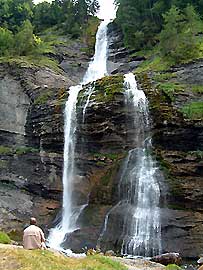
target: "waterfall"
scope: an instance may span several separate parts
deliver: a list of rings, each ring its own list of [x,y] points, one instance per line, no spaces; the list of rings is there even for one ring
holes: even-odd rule
[[[98,244],[100,245],[102,239],[101,239],[108,230],[108,219],[111,223],[110,217],[118,214],[122,215],[122,233],[118,236],[118,240],[121,244],[121,254],[124,255],[143,256],[147,257],[159,254],[161,251],[161,231],[159,206],[160,194],[160,190],[158,181],[160,177],[159,169],[158,168],[150,153],[151,149],[150,124],[149,125],[148,103],[143,91],[138,89],[135,77],[131,72],[130,74],[125,75],[124,82],[126,104],[126,108],[132,113],[133,111],[133,129],[135,134],[134,139],[136,147],[135,149],[131,149],[124,161],[121,170],[118,186],[118,202],[108,213],[106,217],[102,232],[99,238]]]
[[[142,90],[138,90],[135,77],[131,72],[130,74],[125,75],[124,84],[126,91],[126,103],[132,106],[134,110],[135,120],[135,127],[139,128],[139,132],[137,132],[137,138],[136,140],[138,147],[130,151],[124,165],[122,177],[119,185],[120,195],[120,199],[131,206],[131,215],[126,218],[127,223],[125,224],[124,229],[127,233],[127,237],[124,237],[122,247],[122,254],[149,256],[158,255],[161,251],[161,232],[159,207],[160,191],[158,181],[157,167],[150,154],[151,146],[151,140],[149,132],[149,124],[148,103],[144,93]],[[127,185],[129,190],[125,190]]]
[[[98,29],[96,37],[95,52],[93,59],[90,63],[85,75],[80,85],[70,87],[69,91],[69,95],[68,99],[66,103],[64,116],[65,120],[64,135],[65,144],[64,142],[64,154],[63,177],[63,199],[62,220],[55,228],[51,229],[48,239],[48,245],[52,248],[62,250],[67,253],[72,252],[69,250],[63,250],[63,242],[67,239],[68,235],[77,229],[77,221],[79,216],[86,205],[74,205],[72,196],[74,179],[77,173],[77,169],[75,165],[75,147],[76,137],[75,133],[77,126],[76,112],[76,108],[77,98],[79,93],[82,88],[82,85],[87,84],[101,78],[107,74],[107,27],[110,21],[109,19],[106,20],[102,21]],[[83,112],[83,122],[85,115],[85,111],[87,107],[92,93],[94,89],[90,87],[87,93],[87,100]]]

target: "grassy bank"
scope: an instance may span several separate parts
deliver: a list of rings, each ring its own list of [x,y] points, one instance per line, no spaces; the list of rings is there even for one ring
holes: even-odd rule
[[[121,265],[121,264],[103,256],[88,256],[85,258],[68,258],[58,255],[56,255],[49,251],[43,251],[39,250],[31,251],[20,249],[0,249],[0,257],[2,258],[0,261],[0,269],[9,270],[53,270],[115,270],[123,270],[127,269],[126,267]]]

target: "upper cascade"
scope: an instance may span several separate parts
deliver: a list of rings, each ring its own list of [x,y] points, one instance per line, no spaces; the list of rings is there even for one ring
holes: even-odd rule
[[[88,68],[83,79],[82,84],[86,84],[94,81],[101,78],[106,75],[107,75],[107,26],[109,22],[110,21],[102,21],[98,29],[96,37],[95,52],[93,59],[90,63]]]

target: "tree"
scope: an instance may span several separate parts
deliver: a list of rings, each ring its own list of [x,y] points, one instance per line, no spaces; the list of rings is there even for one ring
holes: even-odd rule
[[[0,28],[0,56],[3,56],[11,54],[11,50],[13,49],[14,40],[12,32],[7,29],[5,29],[1,27]]]
[[[182,62],[182,61],[194,58],[198,55],[199,48],[199,44],[196,36],[200,28],[200,20],[193,6],[187,6],[182,14],[178,7],[172,6],[170,10],[164,15],[163,14],[164,20],[164,25],[163,29],[160,34],[160,46],[159,44],[161,55],[170,59],[176,63]]]
[[[33,27],[30,21],[29,20],[25,20],[23,24],[19,30],[19,31],[15,36],[15,51],[17,55],[26,55],[31,53],[34,48],[35,42],[33,34]]]
[[[167,12],[163,15],[164,21],[164,25],[163,29],[160,34],[160,51],[162,55],[166,57],[169,56],[173,57],[175,53],[176,48],[179,42],[182,24],[183,18],[181,14],[180,15],[180,11],[176,6],[172,6],[172,8]]]
[[[32,8],[33,10],[33,5],[32,0],[0,0],[0,26],[5,26],[10,30],[17,32],[19,26],[20,27],[25,20],[31,20],[33,15]]]
[[[119,5],[116,22],[120,25],[123,31],[124,35],[124,40],[127,47],[139,49],[144,47],[142,46],[148,47],[154,45],[156,42],[156,37],[155,33],[158,33],[160,30],[160,23],[158,19],[156,19],[157,15],[153,10],[153,6],[156,1],[150,0],[116,0]]]
[[[157,43],[158,35],[163,30],[164,19],[162,15],[169,11],[172,6],[175,6],[182,11],[189,5],[193,5],[193,8],[196,13],[203,17],[203,0],[115,0],[118,6],[117,17],[116,21],[123,31],[125,44],[128,47],[137,49],[141,49],[144,47],[153,47]]]
[[[37,32],[47,28],[57,23],[57,22],[53,15],[53,12],[51,12],[51,8],[55,6],[45,1],[36,5],[34,8],[33,25],[34,25]]]

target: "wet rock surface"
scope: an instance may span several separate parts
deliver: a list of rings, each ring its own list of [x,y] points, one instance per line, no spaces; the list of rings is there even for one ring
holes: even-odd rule
[[[63,146],[64,142],[63,133],[64,124],[63,113],[64,108],[68,95],[68,88],[73,85],[77,84],[82,77],[90,58],[82,51],[83,43],[79,44],[75,43],[68,46],[59,45],[56,55],[50,57],[57,57],[57,59],[66,72],[62,70],[54,71],[46,67],[40,67],[32,65],[28,67],[26,64],[10,63],[0,64],[0,92],[1,96],[0,105],[0,186],[0,229],[7,231],[11,231],[16,230],[21,232],[24,227],[29,221],[30,216],[36,216],[40,224],[47,233],[48,225],[52,223],[61,206],[62,196],[62,186]],[[75,71],[72,66],[63,62],[68,62],[72,63],[77,57],[78,67]]]
[[[123,37],[121,29],[118,26],[115,22],[109,24],[108,31],[108,39],[109,37],[108,46],[108,58],[107,65],[108,73],[111,74],[116,74],[120,73],[123,74],[128,73],[134,70],[146,58],[142,57],[139,57],[134,55],[135,51],[126,49],[124,44],[123,41]]]

